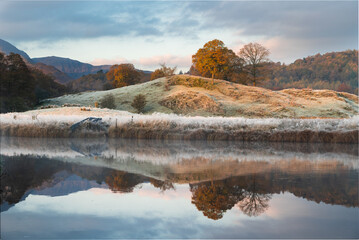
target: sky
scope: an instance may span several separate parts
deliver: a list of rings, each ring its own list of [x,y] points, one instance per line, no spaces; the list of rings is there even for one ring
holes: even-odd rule
[[[316,54],[351,49],[358,49],[358,1],[352,1],[191,1],[40,1],[0,1],[0,38],[7,41],[28,53],[30,57],[61,56],[97,65],[108,64],[133,63],[137,69],[154,70],[162,63],[187,71],[191,65],[191,56],[207,42],[216,39],[222,40],[227,47],[237,52],[247,43],[258,42],[270,50],[270,60],[278,62],[290,63],[297,59]]]

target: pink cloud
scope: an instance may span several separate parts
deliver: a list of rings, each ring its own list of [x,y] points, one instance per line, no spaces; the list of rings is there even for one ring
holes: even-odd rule
[[[168,54],[167,55],[151,56],[153,57],[144,58],[140,58],[137,62],[141,65],[149,67],[157,67],[162,63],[166,63],[167,66],[187,67],[191,66],[192,60],[191,55],[183,56],[176,56]]]
[[[191,65],[192,61],[192,57],[191,55],[183,56],[178,56],[167,54],[165,55],[161,55],[143,58],[133,60],[129,60],[125,58],[121,58],[107,59],[99,58],[92,61],[90,63],[94,65],[109,65],[125,63],[131,63],[135,65],[135,67],[143,67],[147,68],[154,69],[158,68],[160,64],[164,63],[168,66],[172,67],[176,66],[179,68],[184,67],[189,68]]]
[[[127,59],[123,58],[106,59],[103,58],[97,58],[90,62],[90,64],[97,66],[100,65],[111,65],[124,63],[128,63],[129,61]]]

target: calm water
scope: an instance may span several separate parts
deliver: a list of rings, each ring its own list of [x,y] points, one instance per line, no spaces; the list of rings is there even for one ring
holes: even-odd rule
[[[6,239],[16,239],[113,238],[359,238],[358,167],[358,145],[349,145],[237,143],[165,142],[118,140],[86,140],[66,139],[58,140],[9,138],[1,140],[1,238]]]

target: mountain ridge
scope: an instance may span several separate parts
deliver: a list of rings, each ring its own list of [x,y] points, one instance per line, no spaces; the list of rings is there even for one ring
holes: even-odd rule
[[[105,65],[95,66],[88,63],[84,63],[73,59],[55,56],[46,56],[48,57],[34,58],[32,60],[37,63],[41,63],[52,66],[65,73],[71,77],[72,79],[76,79],[82,77],[82,76],[95,73],[101,70],[106,71],[108,71],[111,66],[112,65]]]
[[[12,52],[13,53],[18,54],[28,61],[31,62],[32,60],[27,53],[21,50],[20,50],[10,43],[2,39],[0,39],[0,52],[4,52],[7,56],[8,55]]]

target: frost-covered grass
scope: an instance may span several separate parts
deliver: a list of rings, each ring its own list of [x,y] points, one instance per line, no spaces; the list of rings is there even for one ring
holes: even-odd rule
[[[131,113],[129,112],[105,109],[87,108],[88,111],[81,111],[82,108],[74,107],[68,108],[58,108],[29,111],[24,113],[9,113],[0,115],[0,120],[2,124],[6,124],[23,125],[23,124],[38,125],[46,124],[59,125],[66,123],[71,124],[82,120],[88,117],[98,117],[107,123],[114,127],[126,124],[130,124],[139,127],[182,129],[211,129],[227,131],[243,129],[244,130],[280,130],[278,131],[291,130],[337,131],[356,130],[359,128],[359,116],[343,119],[321,119],[319,118],[305,119],[269,118],[256,118],[230,117],[217,117],[185,116],[173,114],[155,113],[147,115]]]
[[[0,128],[2,136],[48,137],[94,137],[103,136],[125,138],[195,140],[224,140],[247,141],[279,141],[302,142],[331,142],[354,143],[358,142],[359,116],[345,119],[301,119],[267,118],[219,117],[185,116],[173,114],[155,113],[147,115],[138,114],[122,111],[93,108],[67,107],[60,108],[37,110],[21,113],[9,113],[0,115],[1,124]],[[82,126],[80,130],[74,133],[72,125],[90,117],[101,118],[100,122],[94,124],[102,124],[101,130],[95,130],[86,124]]]

